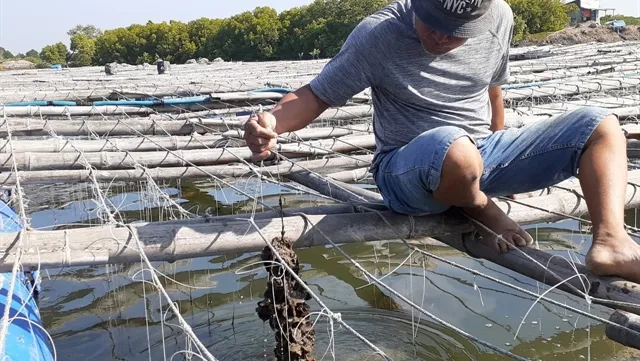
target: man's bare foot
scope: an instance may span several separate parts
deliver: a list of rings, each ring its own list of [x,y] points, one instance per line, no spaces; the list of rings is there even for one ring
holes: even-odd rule
[[[508,252],[509,246],[503,241],[499,240],[495,234],[502,236],[504,240],[508,241],[511,245],[523,247],[533,244],[533,238],[514,221],[510,218],[488,197],[488,202],[484,207],[470,208],[463,208],[464,212],[491,230],[492,232],[487,231],[484,227],[476,226],[478,233],[483,237],[483,242],[492,247],[498,252]]]
[[[600,276],[615,276],[620,277],[632,282],[640,283],[640,247],[626,232],[622,231],[614,235],[610,233],[603,235],[595,234],[593,238],[593,244],[586,257],[586,265],[589,271],[595,275]]]

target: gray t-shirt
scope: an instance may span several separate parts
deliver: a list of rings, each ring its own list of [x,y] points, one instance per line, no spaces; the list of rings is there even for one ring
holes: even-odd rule
[[[414,27],[414,17],[410,0],[398,0],[365,19],[353,30],[339,53],[327,63],[318,76],[311,81],[310,87],[317,96],[331,106],[342,106],[352,97],[367,88],[371,88],[374,111],[373,121],[378,154],[406,144],[423,132],[436,127],[451,125],[462,128],[477,140],[490,135],[491,108],[488,95],[488,85],[503,85],[509,76],[508,59],[513,23],[512,9],[502,0],[495,1],[490,11],[492,26],[489,32],[479,37],[470,39],[462,46],[444,55],[432,56],[423,49]]]

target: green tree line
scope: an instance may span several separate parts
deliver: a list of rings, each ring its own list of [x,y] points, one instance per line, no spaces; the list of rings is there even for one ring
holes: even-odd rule
[[[160,58],[175,63],[183,63],[190,59],[200,58],[251,61],[297,59],[306,59],[314,57],[332,57],[338,52],[349,34],[362,19],[389,4],[392,0],[316,0],[308,5],[294,8],[279,13],[271,7],[261,7],[223,19],[205,17],[188,22],[172,21],[168,22],[139,24],[103,31],[91,25],[79,25],[69,31],[70,47],[61,42],[46,46],[38,53],[30,55],[37,57],[44,63],[77,66],[102,65],[113,62],[133,64],[153,63]],[[577,9],[563,5],[562,0],[507,0],[514,12],[515,19],[514,44],[530,34],[560,30],[569,24],[569,13]]]
[[[14,59],[16,58],[21,59],[29,57],[36,57],[36,59],[39,55],[38,51],[34,49],[33,49],[29,51],[24,54],[20,53],[15,55],[8,50],[3,48],[4,47],[0,47],[0,60],[9,59]]]

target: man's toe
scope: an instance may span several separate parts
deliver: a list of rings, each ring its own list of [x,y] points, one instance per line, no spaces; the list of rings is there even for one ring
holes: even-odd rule
[[[518,234],[514,234],[513,237],[514,243],[515,245],[520,247],[524,247],[528,245],[528,242],[522,235]]]
[[[524,240],[525,242],[524,246],[528,246],[532,244],[533,244],[534,240],[532,236],[527,232],[524,230],[520,230],[520,235]]]

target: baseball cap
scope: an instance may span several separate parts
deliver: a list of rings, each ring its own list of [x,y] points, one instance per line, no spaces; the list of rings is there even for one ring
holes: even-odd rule
[[[493,6],[498,0],[411,0],[414,13],[423,23],[434,29],[450,36],[462,38],[471,38],[479,36],[488,31],[491,26],[494,19],[491,15]]]

